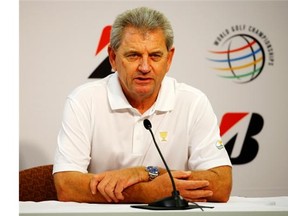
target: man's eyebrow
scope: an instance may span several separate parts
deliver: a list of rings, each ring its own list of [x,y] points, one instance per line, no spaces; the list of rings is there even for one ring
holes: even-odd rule
[[[123,53],[138,53],[140,52],[134,49],[128,49],[123,51],[125,52]]]
[[[124,56],[132,54],[137,54],[137,55],[141,53],[135,50],[128,50],[123,53],[124,55]]]
[[[159,50],[160,51],[153,51],[150,53],[148,54],[154,54],[163,55],[164,53],[163,52]]]
[[[125,55],[125,56],[130,54],[134,54],[141,55],[142,53],[136,50],[128,50],[124,51],[123,55]],[[152,51],[147,54],[149,55],[164,55],[164,52],[160,50],[154,50],[156,51]]]

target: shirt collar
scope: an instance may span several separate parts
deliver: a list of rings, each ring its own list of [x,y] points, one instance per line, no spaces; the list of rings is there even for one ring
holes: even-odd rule
[[[125,109],[133,109],[133,108],[129,103],[126,98],[122,90],[118,77],[118,73],[116,72],[112,74],[108,82],[107,89],[108,87],[108,99],[112,110]],[[173,109],[175,102],[175,92],[174,81],[173,79],[168,77],[164,77],[158,97],[155,104],[154,109],[156,111],[161,111],[163,112],[170,111]]]
[[[158,97],[156,101],[155,110],[165,112],[173,110],[176,99],[176,95],[175,88],[174,79],[173,79],[169,77],[165,76],[162,82],[160,91]]]
[[[118,77],[118,73],[116,72],[113,74],[112,74],[108,82],[107,89],[108,87],[108,99],[112,110],[123,109],[128,109],[132,108],[132,107],[127,100],[122,90]]]

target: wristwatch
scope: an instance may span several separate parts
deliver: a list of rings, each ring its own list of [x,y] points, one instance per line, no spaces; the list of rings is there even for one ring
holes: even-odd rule
[[[147,173],[148,171],[149,179],[150,181],[154,179],[159,176],[159,170],[157,166],[147,166],[146,169]]]

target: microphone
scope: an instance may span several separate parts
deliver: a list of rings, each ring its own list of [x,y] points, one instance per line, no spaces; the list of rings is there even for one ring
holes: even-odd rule
[[[172,185],[173,190],[172,191],[172,195],[168,197],[158,200],[147,205],[135,205],[130,207],[145,209],[156,210],[183,210],[188,209],[199,208],[203,211],[201,206],[197,205],[199,204],[193,203],[196,205],[189,205],[187,201],[182,197],[180,195],[179,191],[177,191],[173,177],[169,168],[158,146],[153,133],[151,129],[153,127],[152,126],[151,122],[147,119],[146,118],[143,122],[145,128],[150,132],[153,139],[153,141],[162,160],[164,164],[170,178]]]

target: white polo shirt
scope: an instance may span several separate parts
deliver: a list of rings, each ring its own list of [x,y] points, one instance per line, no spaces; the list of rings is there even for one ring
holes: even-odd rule
[[[117,72],[105,78],[87,83],[74,90],[68,97],[66,102],[62,124],[58,137],[58,145],[56,152],[53,172],[66,171],[75,171],[97,173],[105,171],[142,165],[146,166],[151,165],[165,168],[154,144],[150,133],[143,125],[143,120],[148,118],[151,122],[156,141],[171,170],[193,170],[206,169],[223,165],[232,165],[225,149],[222,144],[216,117],[207,98],[201,91],[182,83],[178,83],[175,79],[168,77],[164,78],[157,100],[153,106],[145,113],[141,114],[129,104],[121,89]]]

